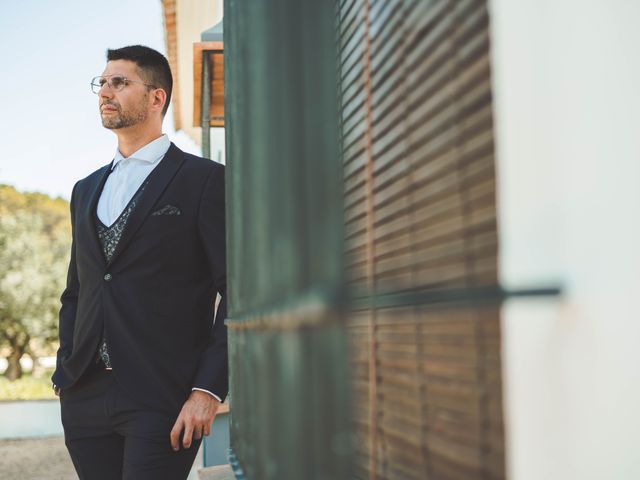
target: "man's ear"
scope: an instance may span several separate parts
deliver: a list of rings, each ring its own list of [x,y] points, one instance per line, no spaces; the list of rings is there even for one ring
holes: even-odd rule
[[[152,102],[153,106],[157,108],[161,111],[164,107],[166,100],[166,96],[167,98],[166,92],[162,89],[156,89],[153,93]]]

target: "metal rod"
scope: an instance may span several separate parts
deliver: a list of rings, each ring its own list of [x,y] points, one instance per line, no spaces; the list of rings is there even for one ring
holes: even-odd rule
[[[432,306],[436,308],[442,308],[448,306],[458,306],[462,303],[466,306],[479,306],[483,304],[496,304],[512,298],[555,297],[562,295],[562,289],[556,286],[511,290],[506,290],[496,284],[482,287],[460,288],[381,294],[351,298],[349,302],[350,307],[363,310],[370,308],[372,304],[377,308],[388,308],[411,305],[418,306]]]
[[[210,59],[208,51],[203,51],[202,66],[201,97],[201,112],[202,156],[209,159],[211,158],[210,133],[210,120],[209,116],[211,92],[210,71]]]

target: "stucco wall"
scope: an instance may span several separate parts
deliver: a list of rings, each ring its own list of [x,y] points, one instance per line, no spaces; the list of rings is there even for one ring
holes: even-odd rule
[[[180,120],[181,129],[191,137],[199,145],[201,141],[201,129],[193,126],[193,43],[199,42],[201,33],[219,22],[222,17],[223,4],[222,0],[176,0],[177,54],[179,82],[178,90],[174,94],[180,94]]]
[[[640,318],[635,300],[640,297],[640,187],[640,143],[638,139],[638,113],[640,109],[640,58],[637,53],[640,42],[640,3],[632,0],[563,0],[491,0],[492,58],[496,129],[501,281],[508,288],[561,284],[566,290],[559,299],[507,301],[503,309],[503,351],[505,410],[509,478],[518,480],[563,479],[597,480],[640,478],[636,441],[640,425]]]

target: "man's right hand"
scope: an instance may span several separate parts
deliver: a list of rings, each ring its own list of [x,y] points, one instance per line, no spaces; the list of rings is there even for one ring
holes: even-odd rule
[[[60,393],[60,387],[59,387],[54,384],[52,385],[55,395],[59,397]]]

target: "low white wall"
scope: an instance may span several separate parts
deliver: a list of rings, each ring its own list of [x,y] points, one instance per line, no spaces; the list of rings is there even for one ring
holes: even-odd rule
[[[640,431],[640,314],[637,300],[640,294],[640,6],[637,0],[490,0],[493,80],[495,99],[501,282],[508,288],[561,284],[566,289],[560,299],[508,301],[503,308],[503,355],[505,408],[509,478],[518,480],[589,479],[640,479],[640,456],[636,440]]]

